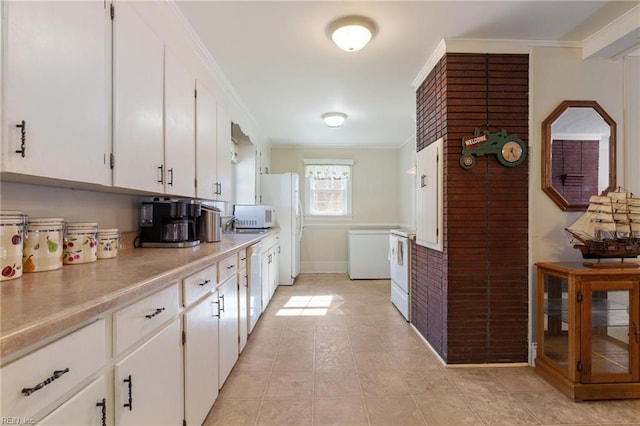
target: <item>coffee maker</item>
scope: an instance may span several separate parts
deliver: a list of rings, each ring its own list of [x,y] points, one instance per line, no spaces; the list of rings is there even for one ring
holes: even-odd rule
[[[199,202],[194,200],[189,201],[155,198],[150,202],[141,202],[140,235],[141,247],[172,247],[176,248],[197,246],[200,242],[197,233],[196,222],[201,213],[201,206]]]

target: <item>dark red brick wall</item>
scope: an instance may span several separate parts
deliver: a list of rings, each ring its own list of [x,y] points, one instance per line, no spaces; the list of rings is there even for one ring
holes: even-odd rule
[[[528,145],[528,55],[468,54],[447,54],[436,66],[417,91],[417,151],[440,137],[444,137],[444,253],[415,245],[412,266],[412,322],[447,363],[523,362],[527,360],[528,290],[528,159],[518,167],[510,168],[500,164],[494,154],[477,157],[475,166],[468,171],[459,166],[463,137],[472,135],[475,128],[483,130],[488,126],[492,132],[505,128],[509,134],[517,134]]]

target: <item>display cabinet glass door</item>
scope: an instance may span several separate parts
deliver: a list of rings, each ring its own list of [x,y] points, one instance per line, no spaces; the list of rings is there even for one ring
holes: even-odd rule
[[[638,282],[630,281],[611,282],[590,281],[583,283],[583,299],[581,309],[582,320],[581,359],[581,382],[589,383],[635,382],[639,380],[640,346],[639,303],[640,295]]]
[[[569,297],[569,281],[565,278],[545,273],[543,283],[544,322],[543,327],[543,335],[541,341],[542,345],[538,349],[546,357],[555,363],[554,365],[562,370],[565,375],[569,375],[568,361],[573,358],[573,347],[570,343],[574,338],[570,335],[574,332],[573,327],[569,328],[570,318],[570,310],[574,310],[574,303],[570,302]]]

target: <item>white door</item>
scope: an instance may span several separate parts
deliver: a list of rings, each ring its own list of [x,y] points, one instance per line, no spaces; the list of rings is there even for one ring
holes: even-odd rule
[[[237,274],[233,274],[230,278],[225,281],[218,289],[219,295],[220,310],[219,329],[219,388],[221,388],[236,362],[238,358],[238,287]]]
[[[240,354],[246,345],[248,337],[248,302],[249,304],[248,295],[248,274],[246,268],[238,272],[238,280],[239,284],[238,288],[239,294],[238,293],[239,331],[239,352]]]
[[[163,105],[163,62],[164,50],[163,43],[140,16],[130,2],[118,2],[114,5],[115,13],[113,25],[113,152],[115,161],[113,171],[113,185],[117,187],[164,193]]]
[[[196,112],[196,161],[197,183],[196,193],[197,197],[211,200],[215,200],[218,195],[217,176],[216,125],[216,101],[211,92],[203,84],[197,84]]]
[[[183,407],[181,341],[179,320],[175,319],[172,323],[150,339],[132,353],[115,365],[115,409],[117,425],[170,425],[174,426],[182,423],[184,415]]]
[[[184,347],[185,393],[184,397],[185,405],[185,419],[188,425],[198,425],[202,424],[218,395],[218,312],[217,293],[214,293],[199,303],[184,315],[186,339]]]
[[[195,79],[189,71],[169,49],[165,48],[165,185],[165,190],[167,194],[191,197],[195,196]]]
[[[109,423],[108,415],[112,412],[107,405],[112,402],[106,398],[105,378],[101,376],[79,392],[38,423],[41,426],[57,426],[61,425],[70,426],[98,426]]]
[[[110,16],[107,2],[34,2],[12,1],[3,3],[7,15],[3,17],[7,39],[3,41],[4,73],[4,122],[2,134],[3,165],[2,171],[74,181],[108,185],[112,184],[109,157],[111,151],[108,130],[110,82]]]

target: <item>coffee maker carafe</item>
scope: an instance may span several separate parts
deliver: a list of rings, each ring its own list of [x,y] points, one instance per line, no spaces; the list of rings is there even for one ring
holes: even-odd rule
[[[200,204],[195,201],[185,201],[155,198],[152,202],[143,202],[141,207],[140,232],[141,247],[191,247],[200,244],[196,231],[196,220],[201,214]]]

